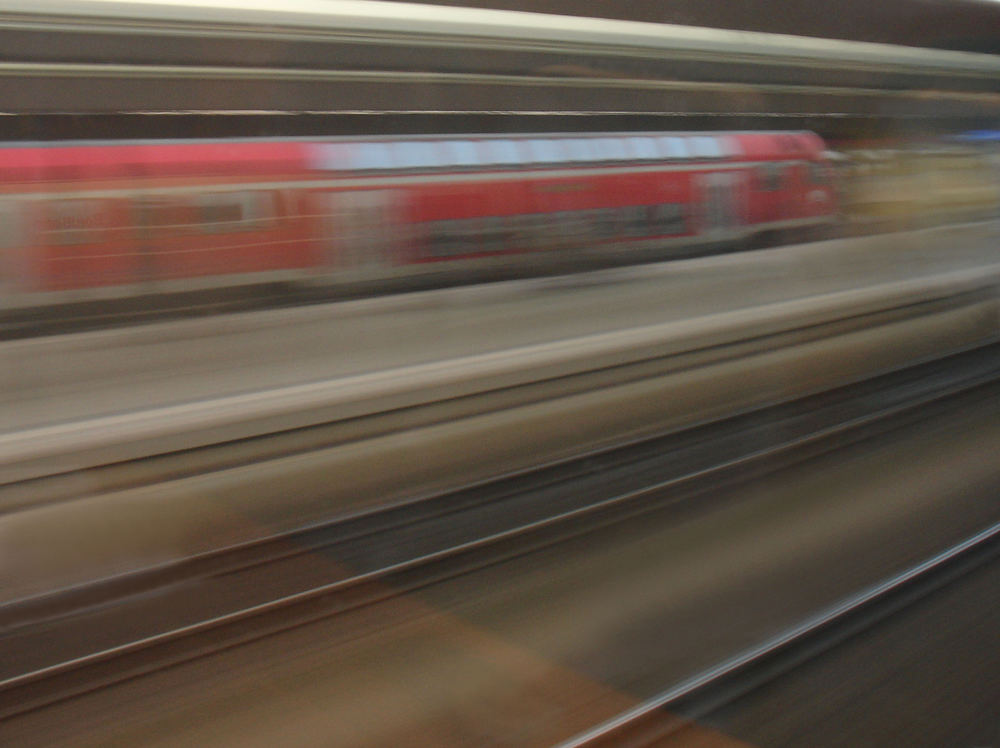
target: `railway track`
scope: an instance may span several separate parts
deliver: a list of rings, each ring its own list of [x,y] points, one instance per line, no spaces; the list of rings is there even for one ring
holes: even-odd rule
[[[1000,350],[994,345],[787,405],[679,434],[510,476],[502,480],[369,513],[311,529],[192,558],[156,570],[110,580],[69,593],[6,606],[0,648],[5,668],[0,685],[0,718],[21,715],[185,663],[491,566],[655,511],[684,512],[710,501],[711,492],[907,426],[955,408],[960,403],[996,395]],[[289,574],[297,560],[318,552],[336,557],[343,570],[336,577]],[[154,611],[171,610],[173,600],[201,599],[184,620],[159,618]],[[629,724],[644,717],[630,714]]]
[[[995,523],[940,552],[836,603],[776,635],[666,689],[660,694],[591,729],[559,744],[558,748],[590,748],[600,746],[638,746],[659,744],[687,728],[691,723],[735,702],[741,697],[835,647],[905,608],[995,560],[1000,554],[1000,523]]]

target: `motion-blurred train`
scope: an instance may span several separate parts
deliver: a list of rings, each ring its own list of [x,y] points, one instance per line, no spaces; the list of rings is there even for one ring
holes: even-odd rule
[[[766,236],[811,234],[837,222],[839,207],[823,140],[809,132],[742,132],[738,133],[472,136],[306,140],[272,140],[8,145],[0,148],[0,299],[4,308],[18,309],[95,299],[134,297],[274,283],[337,287],[431,276],[468,278],[485,269],[535,272],[668,257],[747,245]]]
[[[1000,202],[1000,173],[980,151],[959,146],[832,153],[810,132],[698,133],[431,137],[9,145],[0,147],[0,310],[24,310],[89,300],[130,299],[266,285],[334,289],[408,287],[413,281],[452,282],[574,269],[681,256],[778,241],[995,216]]]

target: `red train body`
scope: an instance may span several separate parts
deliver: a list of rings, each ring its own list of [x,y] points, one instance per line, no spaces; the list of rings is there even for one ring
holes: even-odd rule
[[[494,137],[486,136],[373,139],[27,145],[0,147],[0,286],[7,307],[273,282],[350,283],[499,266],[568,268],[591,261],[627,261],[719,247],[740,246],[762,234],[815,229],[835,221],[837,207],[821,140],[809,132]]]

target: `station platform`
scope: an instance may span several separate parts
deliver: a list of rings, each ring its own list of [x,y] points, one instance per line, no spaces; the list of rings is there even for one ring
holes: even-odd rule
[[[219,316],[0,343],[0,436],[77,421],[374,373],[707,316],[988,265],[1000,259],[1000,224],[982,223],[902,234],[833,241],[721,256],[591,272],[573,276],[505,282],[297,308]]]

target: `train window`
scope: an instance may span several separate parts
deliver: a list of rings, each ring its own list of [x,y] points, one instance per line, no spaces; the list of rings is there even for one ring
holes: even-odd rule
[[[689,138],[689,144],[692,155],[697,158],[712,159],[721,158],[723,153],[715,137],[704,136]]]
[[[439,221],[432,221],[425,224],[423,234],[425,238],[425,254],[432,257],[438,255],[440,248],[444,245],[447,235],[444,231]]]
[[[639,160],[641,155],[637,152],[635,142],[638,138],[629,137],[619,138],[623,151],[623,156],[624,160],[631,161]]]
[[[628,160],[633,157],[630,154],[630,150],[627,146],[627,138],[611,138],[605,140],[608,149],[612,155],[612,159],[621,161]]]
[[[610,161],[615,160],[614,153],[610,146],[611,139],[607,138],[595,138],[590,141],[590,147],[595,161]]]
[[[456,222],[456,230],[461,240],[460,244],[464,245],[469,247],[469,251],[475,252],[482,251],[482,245],[485,234],[485,219],[480,217],[473,217]]]
[[[447,221],[433,221],[427,233],[427,254],[432,257],[446,257],[451,253],[449,249],[452,239],[452,233],[448,230]]]
[[[428,255],[434,257],[449,257],[464,253],[466,237],[466,228],[463,221],[454,220],[430,221],[427,233],[428,240],[427,247]]]
[[[479,153],[478,145],[475,141],[465,140],[457,140],[453,141],[443,141],[441,149],[443,156],[443,163],[450,166],[461,167],[476,166],[481,165],[483,161]]]
[[[620,218],[617,209],[613,208],[595,209],[592,217],[596,230],[597,236],[602,239],[608,240],[617,237],[619,233]]]
[[[649,235],[649,228],[647,222],[647,213],[644,206],[629,206],[622,209],[622,220],[626,236],[633,238],[645,236]]]
[[[621,161],[626,159],[626,152],[622,140],[618,138],[598,138],[593,140],[593,147],[598,159],[602,161]]]
[[[660,235],[667,235],[684,233],[686,229],[685,211],[683,204],[662,204],[656,207],[655,224],[655,232]]]
[[[486,146],[485,150],[487,155],[488,163],[507,166],[521,164],[523,160],[514,141],[510,140],[491,140],[486,142]]]
[[[573,240],[578,241],[588,236],[590,231],[587,211],[568,211],[565,215],[566,216],[564,226],[567,237]]]
[[[543,243],[558,242],[560,238],[565,238],[564,223],[564,211],[555,211],[544,215],[538,225],[540,238]]]
[[[756,177],[759,190],[764,191],[778,191],[781,187],[781,165],[768,163],[758,166],[756,172]]]
[[[657,236],[661,233],[659,225],[659,206],[653,205],[643,206],[644,218],[646,228],[645,235],[652,236]]]
[[[574,231],[576,236],[584,240],[588,240],[593,238],[598,235],[599,224],[598,223],[598,211],[594,210],[582,210],[575,212]]]
[[[84,244],[94,243],[100,241],[103,227],[100,223],[100,212],[101,204],[99,200],[75,199],[49,202],[47,208],[46,233],[50,242],[57,245]]]
[[[397,168],[404,169],[421,169],[432,168],[439,165],[439,160],[435,152],[434,143],[426,141],[404,141],[393,145],[393,160]]]
[[[599,159],[594,150],[591,139],[577,138],[564,141],[569,154],[570,160],[578,162],[591,162]]]
[[[650,137],[633,137],[629,139],[632,151],[637,159],[644,160],[655,160],[659,158],[659,153],[654,139]]]
[[[478,227],[479,219],[465,219],[454,221],[452,227],[453,231],[450,256],[454,256],[466,254],[472,250],[472,245],[478,238]]]
[[[569,229],[570,227],[570,236],[579,241],[583,240],[592,235],[589,211],[583,210],[579,210],[570,212]]]
[[[566,161],[568,157],[560,141],[556,140],[550,140],[535,139],[523,141],[529,158],[532,162],[541,164],[550,163],[556,163]]]
[[[209,196],[199,199],[199,228],[206,233],[216,233],[234,230],[244,217],[244,206],[242,200],[234,200],[227,196]]]
[[[502,229],[504,245],[504,249],[516,248],[519,244],[521,240],[520,234],[522,226],[520,215],[515,214],[511,215],[505,215],[500,217]]]
[[[521,214],[511,214],[503,217],[507,239],[506,240],[509,248],[523,248],[528,244],[529,232],[528,216]]]
[[[557,215],[550,213],[538,213],[533,215],[533,227],[532,232],[533,238],[536,248],[545,248],[551,240],[553,234],[558,235],[558,219]]]
[[[389,144],[377,142],[373,143],[361,143],[352,153],[352,169],[362,171],[385,170],[395,167]]]
[[[175,200],[153,197],[139,200],[135,203],[134,209],[136,225],[141,229],[147,230],[155,228],[163,230],[183,228],[190,225],[184,205]]]
[[[577,217],[575,211],[560,211],[552,214],[552,222],[550,226],[549,240],[554,244],[558,246],[564,246],[576,240],[578,235],[576,227],[577,221]]]
[[[203,195],[198,197],[196,203],[198,214],[197,227],[204,233],[218,233],[255,230],[270,227],[274,214],[273,196],[269,193],[249,192],[235,192]]]
[[[503,217],[497,216],[488,216],[480,219],[481,230],[480,235],[480,250],[493,252],[506,250],[508,242],[508,231]]]
[[[665,159],[685,159],[691,157],[686,143],[686,139],[677,137],[662,136],[658,138],[660,146],[661,153]]]
[[[523,243],[521,235],[523,225],[521,216],[516,214],[500,216],[502,227],[504,246],[505,249],[518,248]]]

